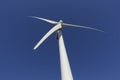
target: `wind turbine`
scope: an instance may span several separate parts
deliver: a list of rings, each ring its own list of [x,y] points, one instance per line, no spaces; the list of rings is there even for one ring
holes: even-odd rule
[[[65,47],[63,38],[62,33],[62,28],[65,26],[69,26],[83,28],[89,29],[102,32],[104,31],[97,29],[89,27],[76,25],[71,24],[63,23],[63,21],[61,20],[58,22],[51,20],[47,19],[34,16],[30,16],[30,17],[42,20],[49,23],[54,24],[56,25],[46,33],[43,37],[37,44],[33,49],[35,50],[36,49],[42,44],[45,40],[46,39],[53,33],[56,31],[57,32],[57,36],[56,37],[59,43],[59,51],[60,55],[59,53],[60,57],[60,61],[61,73],[61,80],[73,80],[72,72],[70,66],[67,54],[66,49]]]

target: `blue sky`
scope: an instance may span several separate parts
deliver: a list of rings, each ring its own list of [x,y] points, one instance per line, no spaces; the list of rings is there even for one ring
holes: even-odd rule
[[[55,38],[55,33],[48,38],[35,52],[33,48],[36,44],[48,30],[52,28],[54,25],[35,19],[30,18],[27,16],[38,16],[58,21],[61,19],[65,22],[97,28],[105,31],[105,33],[89,30],[85,29],[73,28],[72,27],[63,29],[63,34],[68,54],[69,59],[71,66],[74,78],[74,80],[120,80],[120,30],[120,1],[118,0],[33,0],[0,0],[0,37],[1,35],[0,42],[0,80],[61,80],[60,78],[59,55],[58,44]]]

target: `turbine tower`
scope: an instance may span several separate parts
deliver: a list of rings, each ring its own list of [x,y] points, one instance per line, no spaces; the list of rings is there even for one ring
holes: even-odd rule
[[[69,26],[83,28],[94,30],[102,32],[104,31],[97,29],[89,27],[76,25],[71,24],[63,23],[63,21],[61,20],[58,22],[51,20],[47,19],[34,16],[30,16],[30,17],[42,20],[52,24],[55,24],[55,26],[46,33],[43,37],[37,44],[33,49],[35,50],[36,49],[42,44],[45,40],[46,39],[53,33],[56,31],[57,32],[57,36],[56,37],[59,43],[59,49],[60,61],[61,75],[61,80],[73,80],[72,72],[70,66],[67,54],[66,49],[64,44],[64,40],[62,34],[62,28],[65,26]]]

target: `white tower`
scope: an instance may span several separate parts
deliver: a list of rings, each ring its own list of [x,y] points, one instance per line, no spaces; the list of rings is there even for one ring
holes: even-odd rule
[[[66,49],[64,44],[63,35],[62,37],[62,32],[63,31],[59,30],[57,32],[58,35],[59,47],[60,60],[61,70],[61,80],[73,80],[72,72],[70,66],[67,54]]]

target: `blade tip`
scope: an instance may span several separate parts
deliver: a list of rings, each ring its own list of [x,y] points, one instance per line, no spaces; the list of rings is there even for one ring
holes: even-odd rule
[[[104,32],[106,31],[100,30],[98,31],[102,32]]]
[[[33,50],[36,50],[38,48],[34,47]]]
[[[34,18],[35,18],[35,16],[29,16],[27,17]]]

